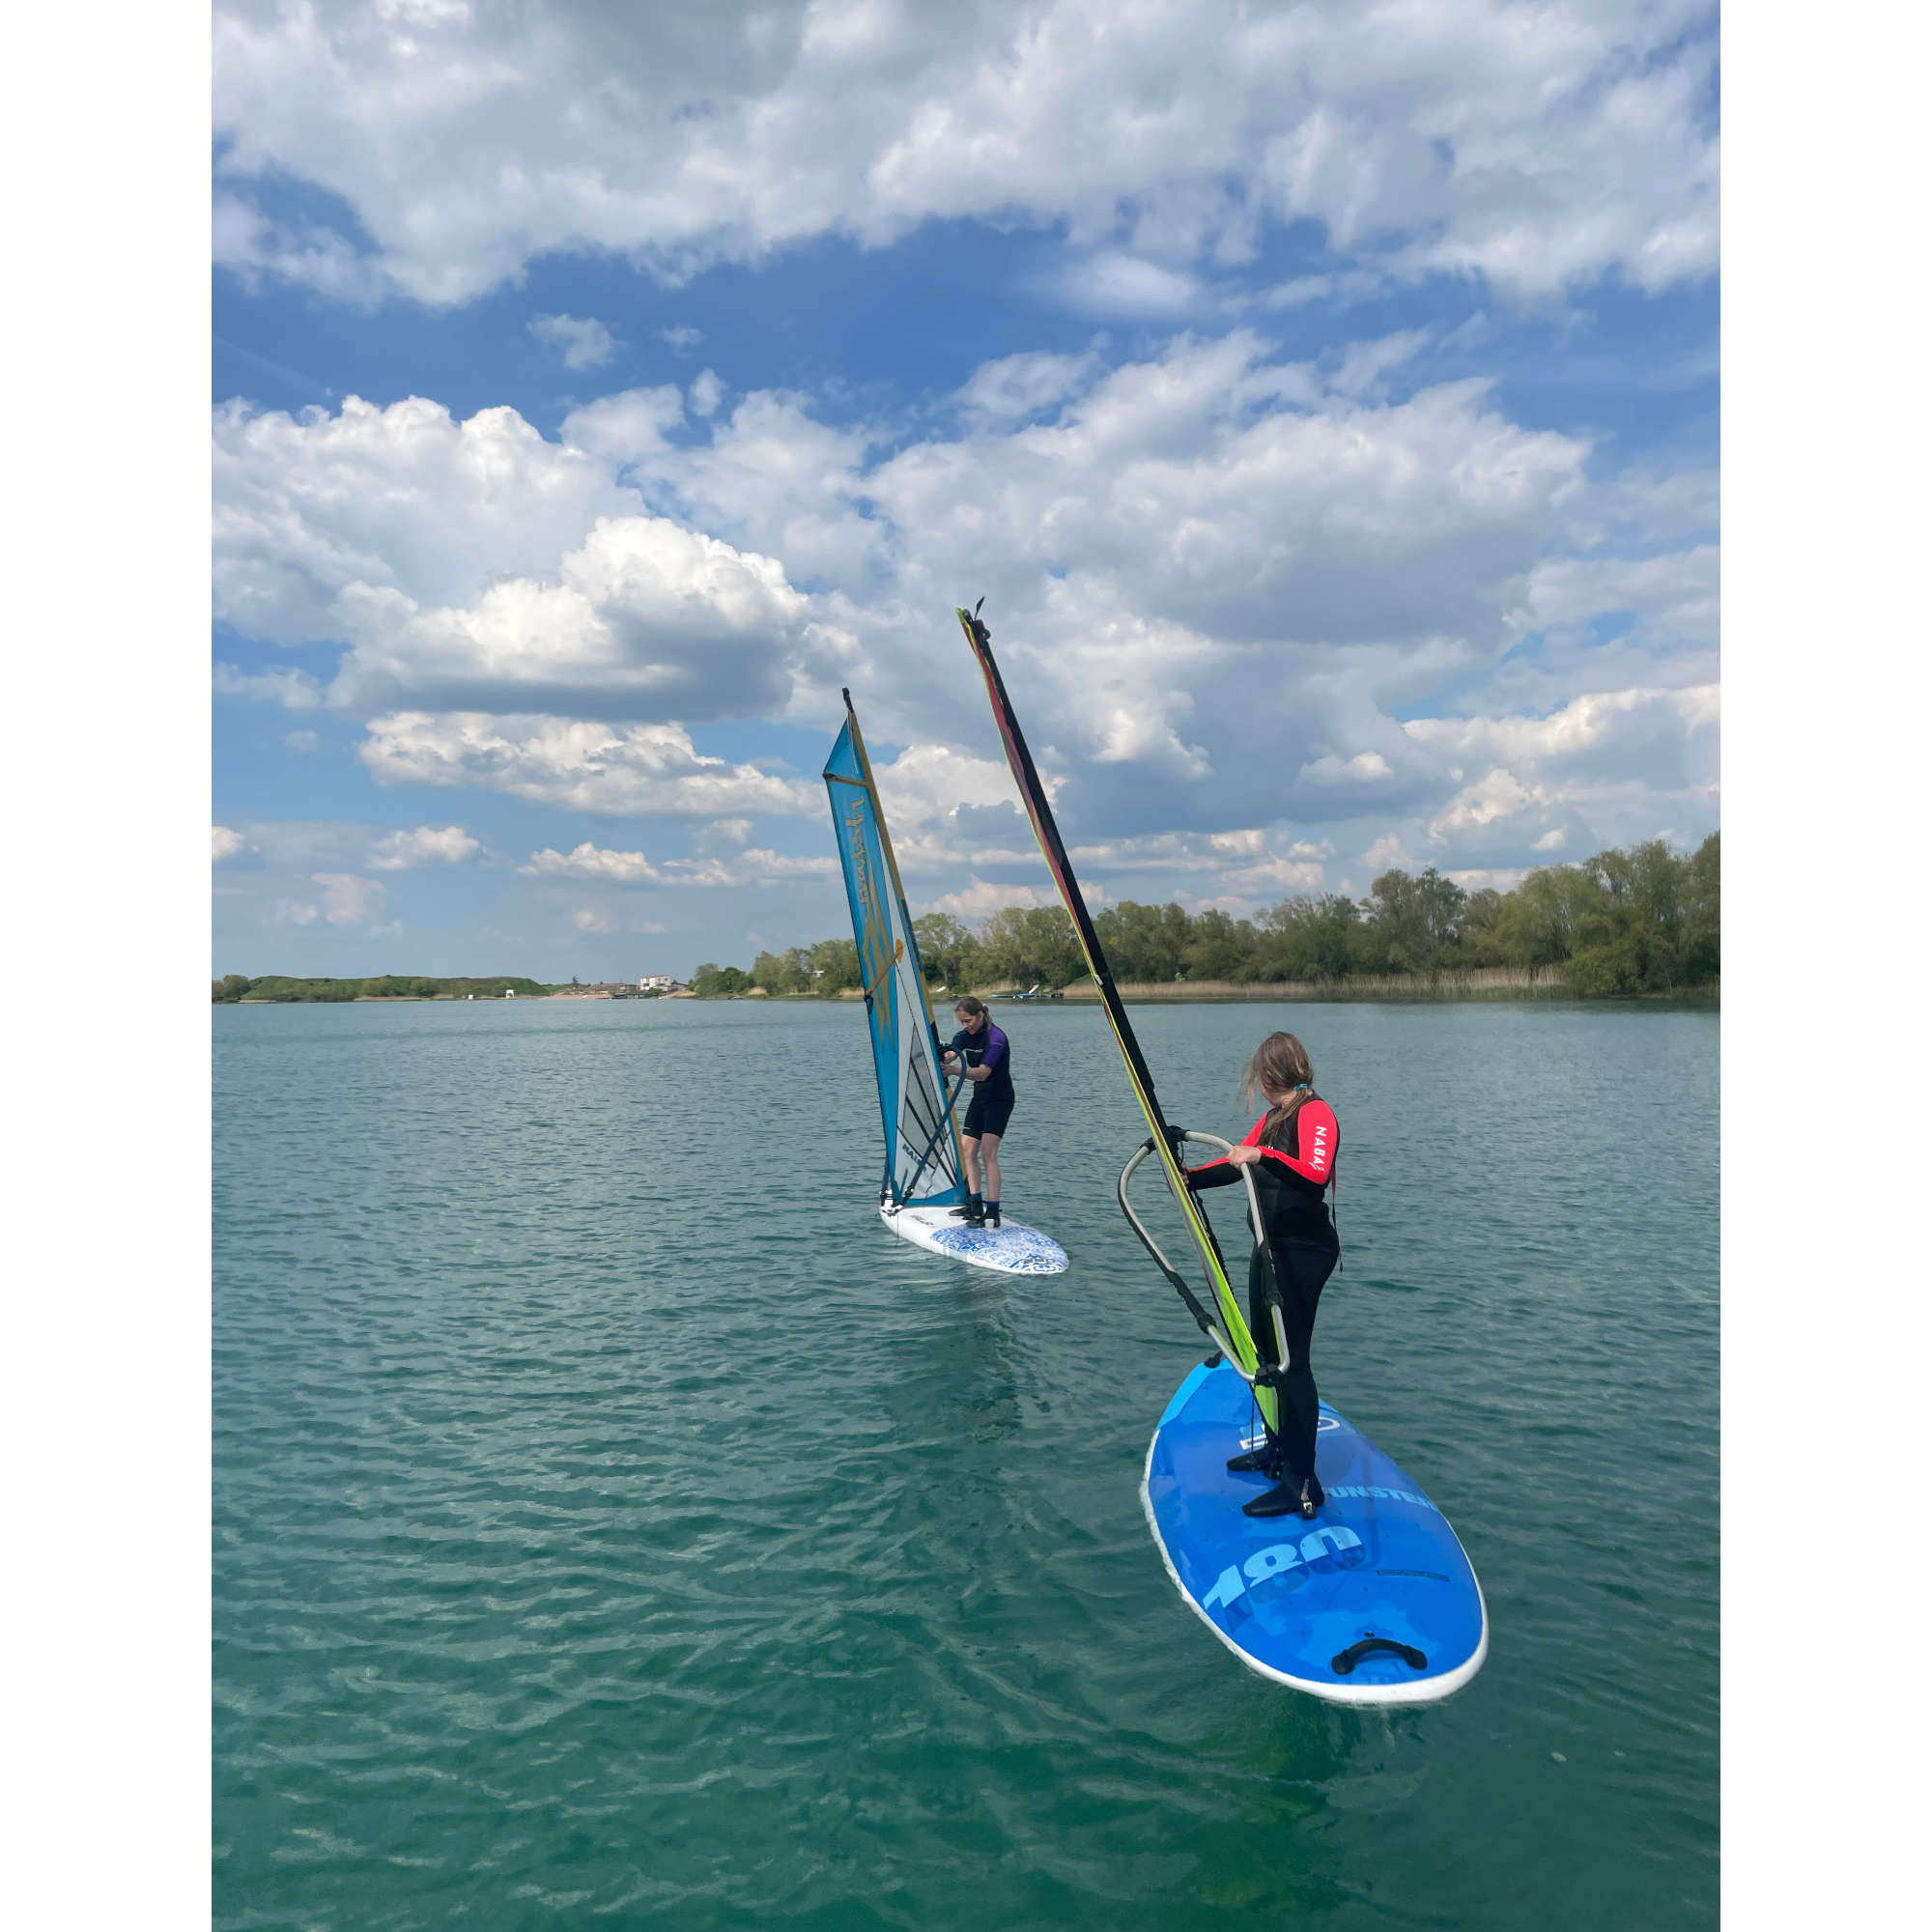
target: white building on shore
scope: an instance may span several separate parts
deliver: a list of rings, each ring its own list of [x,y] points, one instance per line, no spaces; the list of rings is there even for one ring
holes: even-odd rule
[[[674,989],[678,983],[671,975],[647,975],[639,978],[638,985],[639,992],[667,992]]]

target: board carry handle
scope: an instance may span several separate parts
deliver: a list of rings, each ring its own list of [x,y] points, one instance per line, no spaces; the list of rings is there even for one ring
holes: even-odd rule
[[[1348,1676],[1365,1656],[1384,1650],[1397,1655],[1413,1668],[1420,1670],[1427,1667],[1428,1658],[1421,1650],[1393,1639],[1371,1634],[1331,1659],[1331,1667],[1339,1675]]]

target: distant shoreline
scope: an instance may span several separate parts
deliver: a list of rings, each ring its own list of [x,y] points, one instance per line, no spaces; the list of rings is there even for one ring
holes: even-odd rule
[[[1230,981],[1116,982],[1124,1004],[1390,1003],[1527,1003],[1720,1005],[1719,982],[1696,988],[1629,994],[1581,994],[1571,989],[1556,969],[1488,968],[1461,974],[1396,976],[1353,976],[1327,981],[1234,982]],[[1098,989],[1090,980],[1028,999],[1018,998],[1010,985],[977,989],[977,996],[999,1005],[1097,1005]],[[857,1001],[864,996],[850,987],[835,994],[794,993],[771,994],[760,988],[739,993],[682,996],[710,1001],[779,1005]],[[936,1009],[963,994],[937,987],[928,991]]]
[[[1571,989],[1557,968],[1486,968],[1461,974],[1344,977],[1333,980],[1256,982],[1224,981],[1116,982],[1122,1002],[1131,1005],[1180,1004],[1549,1003],[1720,1006],[1720,984],[1631,994],[1581,994]],[[732,993],[699,994],[687,990],[647,995],[614,994],[607,988],[561,988],[513,996],[522,1002],[610,1001],[615,998],[650,998],[769,1005],[858,1003],[864,996],[854,987],[832,993],[770,993],[761,988]],[[472,999],[500,1003],[502,995],[427,994],[360,994],[322,1001],[270,995],[216,1003],[235,1005],[378,1004],[448,1004]],[[976,989],[977,996],[999,1005],[1097,1005],[1098,989],[1090,980],[1025,998],[1009,983]],[[935,987],[928,992],[937,1010],[965,993]]]

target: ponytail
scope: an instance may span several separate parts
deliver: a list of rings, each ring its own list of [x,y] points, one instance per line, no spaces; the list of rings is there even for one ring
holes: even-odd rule
[[[1266,1144],[1278,1144],[1278,1137],[1304,1102],[1315,1097],[1312,1065],[1305,1045],[1293,1034],[1275,1032],[1263,1040],[1244,1068],[1240,1091],[1244,1107],[1252,1107],[1259,1092],[1264,1099],[1268,1088],[1287,1096],[1279,1102],[1271,1104],[1260,1139]]]

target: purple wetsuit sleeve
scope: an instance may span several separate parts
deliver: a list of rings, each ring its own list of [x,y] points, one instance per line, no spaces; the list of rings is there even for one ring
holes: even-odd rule
[[[1001,1030],[989,1024],[986,1030],[986,1045],[981,1064],[989,1071],[998,1065],[1007,1048],[1007,1037]]]

